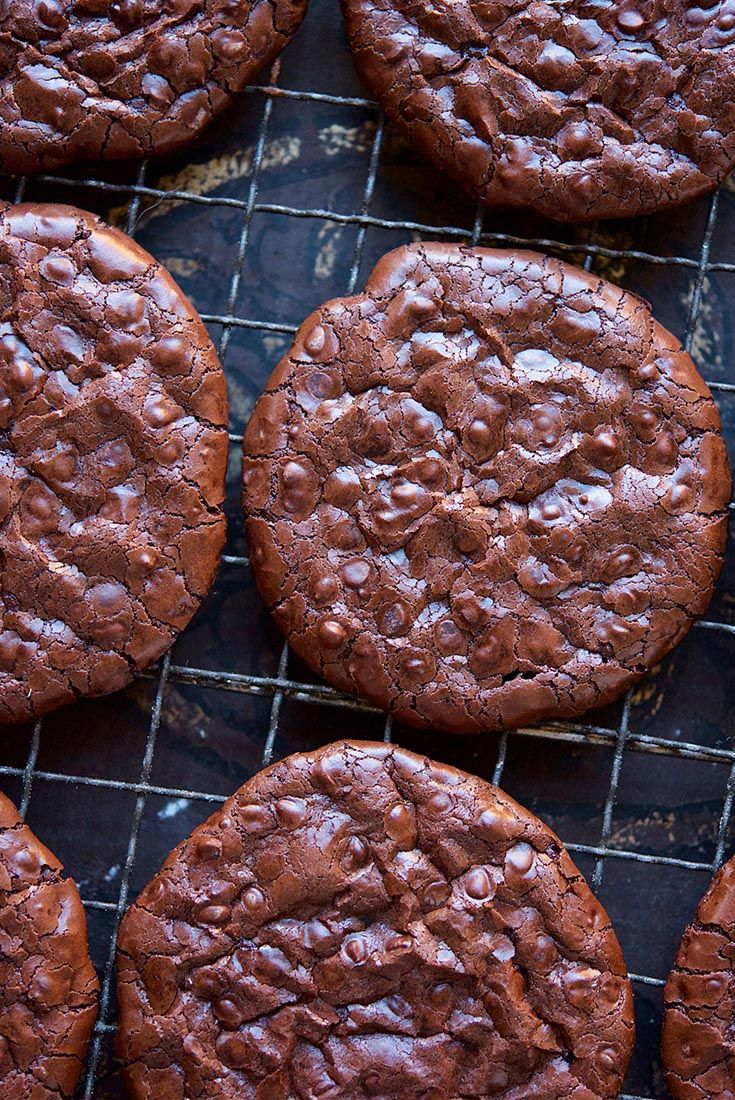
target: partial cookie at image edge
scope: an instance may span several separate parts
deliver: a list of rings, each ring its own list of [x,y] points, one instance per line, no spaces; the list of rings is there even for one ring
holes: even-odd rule
[[[141,4],[134,0],[90,8],[64,0],[41,4],[16,0],[0,15],[0,31],[4,38],[3,68],[0,72],[0,167],[13,175],[47,171],[73,161],[93,159],[134,159],[169,154],[194,141],[270,61],[274,60],[300,27],[308,0],[242,0],[224,5],[213,0],[175,5]]]
[[[255,776],[173,851],[122,921],[118,944],[118,1049],[132,1100],[148,1098],[154,1085],[161,1100],[192,1090],[204,1100],[309,1097],[322,1094],[352,1100],[370,1096],[451,1098],[525,1095],[526,1088],[548,1100],[610,1100],[618,1095],[634,1041],[632,996],[620,948],[606,914],[552,830],[498,789],[463,772],[388,745],[345,741],[282,760]]]
[[[708,1100],[715,1095],[720,1100],[734,1100],[735,1088],[732,1067],[735,1062],[735,1042],[732,1035],[732,1021],[735,1014],[735,858],[731,858],[716,874],[699,904],[695,917],[685,930],[677,951],[676,961],[665,986],[661,1055],[667,1086],[674,1100]]]
[[[117,691],[162,655],[189,622],[213,582],[225,537],[224,498],[228,453],[226,385],[221,365],[200,317],[165,269],[129,237],[87,212],[55,204],[0,206],[0,433],[0,721],[27,722],[76,699]]]
[[[694,199],[721,184],[735,162],[735,124],[731,106],[735,93],[735,24],[728,0],[716,0],[708,6],[610,3],[593,9],[574,3],[561,8],[549,3],[498,5],[458,0],[440,13],[431,3],[409,3],[405,0],[341,0],[357,71],[392,121],[425,156],[478,199],[492,206],[528,208],[553,219],[576,222],[650,214]]]
[[[82,1070],[97,1015],[99,983],[88,953],[85,913],[74,881],[64,876],[61,864],[35,837],[6,796],[0,794],[0,936],[3,944],[0,959],[0,1099],[5,1100],[56,1100],[73,1097]]]

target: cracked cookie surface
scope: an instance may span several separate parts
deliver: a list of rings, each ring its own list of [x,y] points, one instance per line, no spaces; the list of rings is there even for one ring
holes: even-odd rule
[[[735,160],[735,0],[564,0],[560,2],[513,0],[502,4],[483,0],[342,0],[351,46],[360,75],[394,120],[425,155],[489,205],[528,206],[552,218],[576,221],[647,213],[696,198],[722,182]]]
[[[306,9],[306,0],[142,0],[15,0],[0,6],[0,166],[6,172],[21,173],[46,170],[74,160],[90,158],[137,158],[168,153],[192,141],[286,44],[298,28]]]
[[[286,759],[254,777],[173,852],[123,919],[118,944],[119,1052],[132,1097],[262,1100],[458,1099],[592,1100],[617,1096],[633,1043],[632,997],[620,948],[607,916],[553,833],[500,790],[456,770],[392,746],[345,742]]]
[[[695,919],[687,928],[680,943],[674,968],[669,976],[664,993],[664,1017],[662,1037],[662,1061],[668,1088],[674,1100],[735,1100],[735,1042],[732,1035],[735,1011],[735,859],[731,859],[716,875],[698,907]]]
[[[325,304],[301,326],[292,349],[274,372],[244,434],[243,496],[251,561],[260,592],[297,653],[338,689],[359,694],[408,723],[465,732],[510,728],[579,713],[615,699],[678,641],[708,604],[723,558],[730,477],[717,408],[687,353],[653,318],[645,302],[592,275],[541,255],[434,244],[405,247],[382,258],[362,295]]]
[[[116,691],[163,654],[190,619],[212,583],[224,538],[223,498],[227,450],[225,378],[201,320],[166,271],[139,246],[89,213],[52,204],[0,207],[0,723],[32,719],[77,698]]]
[[[0,794],[0,1100],[56,1100],[74,1095],[96,1018],[99,984],[88,954],[85,915],[76,885],[63,875],[62,865],[35,837],[6,796]]]

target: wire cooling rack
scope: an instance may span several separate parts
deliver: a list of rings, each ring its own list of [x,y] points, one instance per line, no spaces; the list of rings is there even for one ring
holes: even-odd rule
[[[620,703],[579,720],[478,739],[422,733],[394,726],[373,708],[338,694],[316,680],[280,640],[254,591],[239,515],[239,444],[249,410],[301,319],[322,300],[360,288],[378,255],[411,239],[449,239],[491,245],[519,244],[565,257],[641,293],[693,354],[721,405],[728,444],[735,443],[735,376],[729,370],[735,309],[735,194],[727,186],[711,198],[657,218],[588,227],[564,227],[530,216],[471,209],[453,185],[422,164],[391,131],[357,84],[332,0],[312,0],[305,26],[261,85],[250,88],[193,150],[162,162],[131,166],[82,166],[63,174],[2,182],[5,199],[74,202],[118,224],[166,263],[203,314],[227,371],[231,405],[230,535],[219,578],[197,619],[156,669],[116,696],[79,704],[25,729],[0,729],[0,779],[38,834],[62,859],[81,887],[89,922],[91,949],[103,983],[100,1016],[79,1097],[118,1100],[123,1090],[110,1048],[115,1025],[114,941],[121,914],[170,849],[250,775],[273,759],[344,735],[392,740],[500,783],[559,832],[611,914],[623,946],[636,993],[638,1040],[624,1100],[653,1100],[665,1096],[658,1059],[662,988],[678,939],[713,871],[734,848],[732,815],[735,780],[731,672],[735,647],[735,555],[732,551],[709,615],[648,679]]]

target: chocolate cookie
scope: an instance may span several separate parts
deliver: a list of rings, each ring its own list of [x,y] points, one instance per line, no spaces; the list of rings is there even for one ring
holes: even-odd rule
[[[391,746],[346,742],[284,760],[253,778],[174,851],[122,921],[118,948],[120,1019],[118,1046],[132,1097],[282,1100],[383,1098],[389,1100],[540,1097],[585,1100],[618,1096],[633,1042],[632,1000],[622,955],[607,916],[553,832],[501,791],[469,775]]]
[[[732,1],[628,0],[600,3],[514,0],[502,4],[479,0],[342,0],[350,42],[359,72],[388,113],[426,155],[487,203],[506,206],[527,206],[553,218],[576,221],[647,213],[690,200],[716,187],[735,162],[735,8]]]
[[[694,922],[686,929],[664,991],[664,1018],[662,1042],[662,1058],[668,1087],[674,1100],[735,1100],[735,1038],[733,1034],[735,1009],[735,859],[731,859],[717,874],[699,905]]]
[[[0,794],[0,1097],[4,1100],[57,1100],[74,1095],[97,1014],[98,981],[88,954],[85,915],[75,883],[64,877],[62,865],[35,837],[7,798]]]
[[[201,320],[165,270],[133,241],[87,212],[57,205],[0,206],[0,722],[29,720],[76,698],[116,691],[162,654],[189,621],[214,578],[224,537],[223,501],[227,446],[225,378]]]
[[[135,158],[168,153],[192,141],[285,45],[301,23],[308,0],[130,0],[14,0],[0,9],[0,166],[5,172],[22,173],[51,168],[82,158]]]
[[[244,440],[244,501],[251,558],[259,590],[298,654],[337,688],[362,695],[407,723],[467,732],[505,728],[576,714],[614,699],[680,640],[709,601],[724,549],[730,478],[718,411],[687,353],[653,318],[645,302],[586,272],[540,255],[423,244],[397,250],[380,261],[363,295],[326,304],[306,321],[256,406]]]

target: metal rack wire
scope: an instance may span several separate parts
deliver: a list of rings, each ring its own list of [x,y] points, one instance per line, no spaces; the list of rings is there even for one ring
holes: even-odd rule
[[[660,268],[678,268],[691,271],[694,277],[684,344],[691,349],[705,294],[707,279],[713,272],[735,273],[735,263],[712,261],[711,251],[718,220],[719,199],[716,193],[710,201],[698,257],[661,255],[636,249],[616,249],[601,243],[594,225],[584,241],[569,242],[548,237],[527,238],[485,229],[482,209],[477,211],[472,228],[382,218],[371,214],[384,136],[383,120],[375,104],[364,98],[280,88],[277,62],[266,85],[247,89],[263,103],[245,194],[241,198],[183,190],[166,190],[146,184],[147,166],[142,164],[133,183],[118,183],[94,176],[82,180],[56,174],[35,178],[57,202],[64,187],[121,195],[128,203],[124,228],[134,236],[142,204],[172,201],[235,209],[242,218],[224,311],[203,314],[205,321],[220,328],[219,353],[224,362],[235,330],[247,329],[289,336],[296,328],[266,318],[242,316],[237,307],[255,214],[351,225],[356,228],[355,245],[345,291],[351,294],[357,286],[368,229],[393,230],[430,238],[444,238],[491,245],[515,244],[583,257],[589,269],[600,259],[637,261]],[[578,746],[597,746],[610,750],[612,757],[597,843],[566,842],[573,854],[591,860],[593,889],[600,890],[610,860],[709,873],[717,868],[724,858],[735,795],[735,749],[672,737],[653,736],[631,727],[631,692],[621,707],[617,728],[577,722],[552,723],[540,728],[518,730],[498,738],[493,781],[502,783],[509,747],[515,740],[546,741],[559,745],[562,752]],[[113,982],[116,927],[131,898],[131,881],[147,799],[155,795],[217,804],[225,800],[220,793],[154,783],[153,768],[166,692],[174,685],[189,685],[206,692],[213,689],[270,699],[267,727],[263,731],[262,764],[270,762],[278,753],[279,724],[285,700],[328,706],[351,716],[376,713],[364,703],[343,696],[326,686],[289,676],[290,653],[284,645],[273,676],[222,671],[176,663],[170,653],[147,678],[152,681],[150,716],[137,781],[61,772],[37,767],[44,727],[39,721],[30,733],[28,754],[23,764],[0,763],[0,776],[18,781],[22,788],[21,811],[28,813],[36,781],[124,792],[135,798],[116,900],[84,899],[87,910],[109,913],[111,920],[103,965],[100,1015],[80,1095],[87,1100],[100,1096],[104,1046],[114,1028]],[[376,120],[359,209],[349,213],[260,202],[259,183],[274,107],[280,99],[373,111]],[[613,842],[613,821],[623,764],[628,754],[640,754],[663,761],[678,759],[708,763],[724,769],[727,775],[711,861],[691,860],[663,854],[648,854]],[[735,635],[734,624],[704,620],[694,629]],[[647,974],[631,974],[636,989],[663,986],[663,978]],[[229,566],[248,571],[247,556],[228,553],[223,560]],[[735,393],[735,384],[714,380],[710,387],[721,394]],[[27,181],[18,181],[14,200],[23,200]],[[394,736],[389,718],[382,729],[386,742]],[[622,1100],[654,1100],[653,1096],[627,1094]],[[236,451],[240,444],[240,433],[230,432],[231,445]]]

